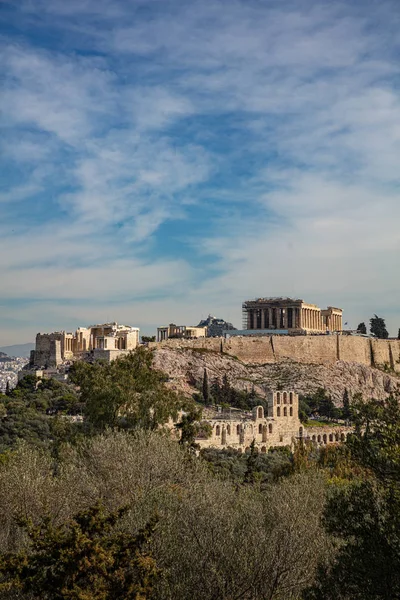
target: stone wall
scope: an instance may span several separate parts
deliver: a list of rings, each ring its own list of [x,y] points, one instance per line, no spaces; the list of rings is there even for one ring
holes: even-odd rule
[[[289,359],[300,363],[313,364],[332,364],[339,360],[356,363],[371,367],[386,367],[400,373],[400,340],[379,340],[355,336],[335,335],[323,336],[277,336],[254,337],[246,336],[227,339],[219,338],[211,338],[192,340],[184,340],[174,339],[159,343],[150,343],[149,347],[155,348],[165,345],[172,348],[196,348],[224,353],[237,358],[246,364],[257,364],[278,363]]]
[[[64,334],[56,332],[57,333],[45,334],[37,334],[36,339],[36,344],[33,359],[36,366],[48,367],[51,366],[56,366],[61,363],[61,344]]]

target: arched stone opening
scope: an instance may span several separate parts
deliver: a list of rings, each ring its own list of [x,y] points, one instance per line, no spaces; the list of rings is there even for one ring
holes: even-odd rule
[[[293,404],[293,392],[290,392],[289,395],[289,403],[292,404]]]
[[[216,436],[219,436],[221,432],[220,425],[218,425],[216,426],[216,430],[215,432]]]
[[[258,433],[261,434],[262,434],[262,431],[263,427],[261,423],[260,422],[258,429]]]
[[[264,417],[263,411],[263,407],[258,407],[258,418],[261,419]]]
[[[277,407],[277,417],[280,417],[280,407]]]
[[[240,435],[240,425],[237,425],[236,428],[237,435]]]
[[[333,433],[329,434],[329,442],[333,442],[333,434],[331,434]]]
[[[287,393],[285,392],[283,392],[283,403],[286,404],[287,404]]]
[[[284,416],[287,417],[287,408],[285,405],[284,410]]]
[[[345,435],[343,432],[340,437],[341,441],[345,441]]]
[[[315,442],[316,442],[316,437],[314,434],[312,437],[312,441]]]
[[[317,438],[318,443],[321,443],[321,435],[318,435]]]
[[[261,451],[261,453],[266,453],[267,451],[266,446],[262,446]]]
[[[323,443],[326,444],[327,442],[327,436],[325,433],[323,436]]]
[[[250,453],[250,447],[247,446],[245,449],[245,453],[248,453],[246,454]]]
[[[228,423],[227,428],[227,434],[230,435],[231,433],[231,427]]]
[[[272,434],[273,430],[273,428],[272,424],[269,424],[268,428],[269,432],[269,434]]]
[[[276,396],[277,404],[280,404],[281,399],[280,392],[277,392]]]
[[[290,407],[290,416],[293,416],[293,407]]]

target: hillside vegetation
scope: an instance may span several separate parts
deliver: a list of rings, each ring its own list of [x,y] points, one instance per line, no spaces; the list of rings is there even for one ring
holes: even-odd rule
[[[18,412],[21,428],[0,455],[0,491],[2,502],[0,533],[0,600],[62,599],[101,600],[122,598],[140,600],[254,600],[391,599],[400,597],[400,418],[398,397],[363,402],[353,399],[348,407],[356,430],[344,445],[320,448],[302,442],[293,448],[273,449],[262,457],[252,444],[250,453],[240,456],[232,451],[195,451],[194,434],[199,413],[193,403],[170,388],[173,381],[152,366],[153,355],[142,349],[109,365],[77,365],[71,385],[27,381],[2,399],[3,425]],[[162,424],[181,407],[185,412],[181,443]],[[66,418],[82,411],[86,421],[77,424]],[[46,433],[32,426],[36,418],[48,426]]]

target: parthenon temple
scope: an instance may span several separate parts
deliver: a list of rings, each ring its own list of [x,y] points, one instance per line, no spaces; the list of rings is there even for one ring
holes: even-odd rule
[[[323,310],[314,304],[305,303],[302,299],[282,298],[259,298],[245,301],[242,306],[243,312],[243,327],[249,330],[259,330],[288,331],[296,333],[306,333],[314,334],[332,332],[338,332],[342,330],[342,309],[330,306]]]

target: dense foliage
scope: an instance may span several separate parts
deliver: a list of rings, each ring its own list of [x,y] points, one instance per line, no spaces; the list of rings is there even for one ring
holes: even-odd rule
[[[122,508],[111,513],[104,510],[101,504],[97,504],[79,513],[65,525],[55,526],[48,515],[38,525],[34,525],[31,519],[21,519],[20,524],[26,532],[30,543],[20,551],[7,553],[2,556],[0,562],[0,576],[3,580],[0,584],[0,591],[19,591],[28,594],[30,598],[47,600],[83,600],[87,598],[91,600],[115,600],[123,598],[127,600],[145,600],[151,597],[154,582],[159,575],[159,571],[151,554],[146,548],[156,523],[156,518],[151,520],[135,536],[116,530],[115,526],[128,509]]]
[[[353,460],[362,470],[361,476],[333,489],[325,512],[325,525],[328,533],[338,539],[338,551],[333,561],[321,564],[317,584],[306,594],[307,598],[318,600],[328,599],[362,599],[379,600],[400,598],[400,410],[398,398],[391,397],[385,402],[372,401],[367,404],[360,403],[353,408],[356,427],[355,435],[348,441],[348,449]]]
[[[271,449],[266,455],[258,452],[254,443],[245,455],[232,450],[203,449],[197,456],[195,438],[202,427],[200,407],[187,402],[167,387],[166,375],[152,368],[152,353],[142,349],[111,363],[77,364],[72,371],[73,384],[27,378],[0,400],[1,453],[0,468],[0,494],[2,501],[0,524],[0,600],[31,600],[35,598],[66,598],[88,600],[123,598],[173,600],[300,600],[400,599],[400,412],[398,398],[364,403],[344,392],[343,409],[337,410],[324,390],[300,400],[302,419],[351,420],[356,430],[344,445],[317,448],[312,442],[300,441],[292,448]],[[235,393],[227,378],[209,383],[205,373],[201,393],[221,405],[231,404],[248,409],[261,402],[253,391]],[[176,428],[180,433],[179,445],[168,429],[158,427],[183,408],[183,417]],[[87,416],[83,424],[70,422],[80,412]]]
[[[176,419],[180,408],[184,405],[183,399],[175,392],[165,385],[168,378],[164,373],[152,368],[153,356],[151,352],[141,347],[135,351],[121,357],[110,363],[97,361],[92,364],[79,361],[74,364],[70,374],[72,381],[80,387],[80,394],[85,406],[85,414],[90,422],[98,429],[119,426],[131,427],[138,426],[148,429],[154,429],[167,422],[170,417]]]

